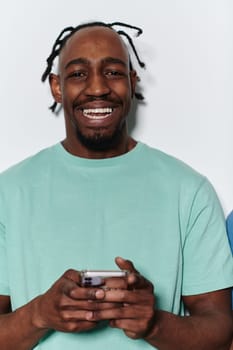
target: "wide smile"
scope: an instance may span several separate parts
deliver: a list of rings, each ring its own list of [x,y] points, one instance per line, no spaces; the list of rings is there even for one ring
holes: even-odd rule
[[[84,116],[89,119],[99,120],[108,118],[109,117],[110,117],[114,109],[111,107],[106,107],[104,108],[88,108],[82,110]]]

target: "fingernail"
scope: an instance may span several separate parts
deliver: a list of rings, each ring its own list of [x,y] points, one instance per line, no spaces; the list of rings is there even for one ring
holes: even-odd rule
[[[86,318],[87,320],[91,320],[93,317],[93,312],[87,312],[86,314]]]
[[[100,299],[104,298],[105,294],[104,290],[100,289],[98,290],[97,290],[95,294],[96,298]]]
[[[115,258],[117,259],[115,260],[119,260],[124,261],[125,259],[119,256]]]

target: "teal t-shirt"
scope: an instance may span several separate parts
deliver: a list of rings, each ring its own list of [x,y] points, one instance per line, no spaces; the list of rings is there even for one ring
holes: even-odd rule
[[[108,159],[94,160],[77,157],[70,154],[59,144],[42,151],[4,172],[0,177],[0,294],[11,296],[13,309],[17,308],[48,289],[67,269],[115,269],[114,259],[117,255],[132,260],[138,270],[154,284],[158,308],[182,315],[184,310],[181,301],[181,295],[193,295],[233,286],[233,262],[225,230],[224,216],[213,188],[205,178],[180,161],[142,143],[138,143],[134,149],[124,155]],[[126,337],[121,330],[104,327],[94,331],[78,334],[52,332],[36,346],[36,350],[72,350],[83,349],[88,350],[118,349],[132,350],[152,348],[143,340],[132,340]]]

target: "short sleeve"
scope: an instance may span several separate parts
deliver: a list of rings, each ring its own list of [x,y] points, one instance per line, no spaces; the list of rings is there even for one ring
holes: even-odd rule
[[[0,222],[0,295],[10,295],[9,287],[8,282],[7,267],[6,248],[6,247],[5,226]]]
[[[233,286],[233,260],[226,232],[225,219],[217,196],[211,184],[205,179],[196,192],[192,203],[187,227],[185,240],[183,248],[183,278],[182,295],[192,295],[204,293]]]

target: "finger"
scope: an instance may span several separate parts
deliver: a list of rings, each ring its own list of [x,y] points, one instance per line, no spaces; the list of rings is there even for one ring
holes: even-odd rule
[[[130,274],[128,277],[128,283],[129,289],[147,289],[151,292],[153,293],[154,289],[153,284],[144,277],[142,275],[136,274]]]
[[[72,333],[76,332],[80,332],[90,330],[96,327],[98,323],[94,322],[84,321],[77,320],[79,321],[75,320],[73,321],[63,322],[59,325],[56,326],[56,330],[64,332],[72,332]]]
[[[87,311],[86,314],[86,320],[93,321],[109,320],[130,319],[137,320],[149,318],[152,313],[151,310],[140,307],[135,307],[137,306],[131,307],[124,307],[112,309],[107,310],[103,310]],[[148,317],[146,316],[148,313]]]
[[[79,321],[75,323],[76,327],[77,328],[73,331],[71,332],[82,332],[96,328],[97,324],[96,322],[83,321]]]
[[[113,302],[115,303],[94,301],[89,300],[85,305],[87,310],[104,310],[118,308],[122,306],[122,304]]]
[[[134,265],[130,260],[126,260],[121,257],[116,257],[115,260],[116,264],[122,269],[124,269],[130,272],[128,276],[128,282],[129,286],[140,288],[145,286],[145,280],[136,269],[134,266]]]
[[[149,291],[147,291],[139,289],[132,290],[118,289],[114,290],[112,289],[110,290],[104,290],[105,294],[104,301],[107,302],[125,303],[128,304],[140,304],[145,305],[154,303],[154,295]]]
[[[113,328],[117,328],[122,329],[127,336],[133,339],[136,339],[141,338],[141,333],[135,330],[138,330],[138,320],[131,320],[127,319],[125,320],[112,320],[109,322],[109,326]]]
[[[128,285],[127,279],[127,275],[126,277],[117,277],[105,278],[104,290],[105,289],[127,289]]]
[[[101,302],[89,300],[85,301],[79,301],[71,299],[66,298],[61,301],[59,305],[59,309],[64,310],[87,310],[85,311],[92,310],[101,310],[118,308],[122,306],[120,303],[115,303]]]
[[[137,333],[130,331],[124,331],[127,336],[132,339],[138,339],[142,338],[142,334],[141,333]]]
[[[136,269],[133,264],[130,260],[123,259],[122,257],[116,257],[115,260],[116,263],[119,268],[123,270],[126,270],[132,273],[136,273],[139,274],[139,273]]]
[[[78,289],[78,288],[77,284],[73,281],[69,279],[64,278],[64,280],[60,287],[61,289],[62,294],[63,294],[68,297],[71,298],[73,298],[72,293],[73,291]]]
[[[95,322],[94,318],[87,318],[86,314],[89,313],[95,313],[93,312],[95,311],[78,310],[69,310],[65,309],[67,310],[61,310],[60,313],[60,317],[63,322],[77,322],[84,321]],[[99,312],[100,311],[96,311],[95,312]]]
[[[92,288],[94,287],[88,288],[82,287],[76,286],[76,287],[70,290],[70,295],[73,299],[82,300],[102,300],[105,296],[105,292],[103,289],[97,288]]]
[[[109,322],[109,326],[113,328],[118,328],[128,332],[132,332],[133,330],[136,332],[137,332],[144,327],[144,325],[143,320],[137,319],[127,319],[128,318],[124,319],[112,320]]]
[[[67,270],[63,275],[63,277],[74,282],[74,283],[78,284],[80,281],[81,280],[79,272],[75,270],[71,269]]]
[[[112,320],[108,323],[110,327],[122,329],[128,337],[135,339],[145,337],[151,329],[152,325],[153,327],[154,321],[151,319],[146,320],[140,319],[134,319],[136,320],[130,319],[121,319],[117,320]]]
[[[70,294],[72,290],[77,288],[80,281],[80,276],[78,271],[71,269],[69,269],[62,275],[61,280],[64,283],[61,283],[61,289],[62,293],[70,297],[72,296]],[[58,282],[59,284],[59,281]]]

